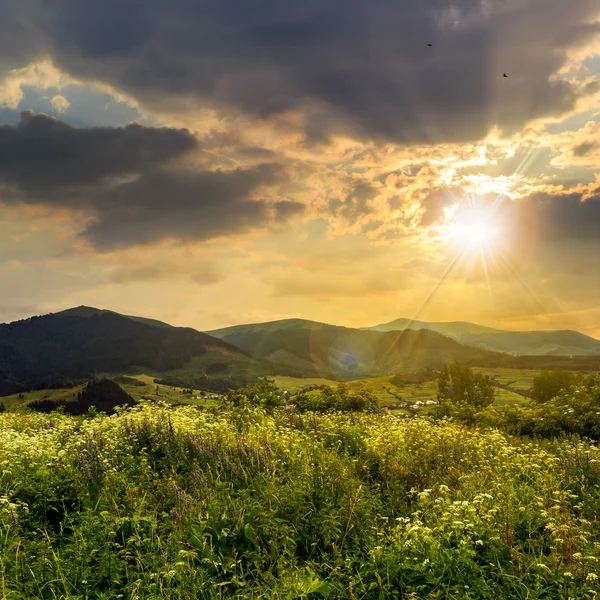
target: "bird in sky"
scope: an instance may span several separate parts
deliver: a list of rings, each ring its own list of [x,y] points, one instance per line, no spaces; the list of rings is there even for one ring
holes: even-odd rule
[[[505,72],[503,75],[504,78],[507,78],[507,74]]]
[[[427,46],[432,47],[432,44],[430,43],[428,43]]]

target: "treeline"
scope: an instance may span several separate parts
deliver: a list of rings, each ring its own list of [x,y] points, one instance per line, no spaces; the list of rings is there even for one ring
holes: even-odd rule
[[[438,405],[432,409],[433,418],[451,418],[472,425],[480,425],[497,427],[509,433],[534,437],[552,438],[567,435],[576,435],[600,440],[600,373],[586,374],[557,369],[543,371],[534,378],[531,390],[531,400],[523,405],[508,405],[499,410],[492,406],[495,395],[492,377],[473,372],[469,367],[453,364],[438,372]]]
[[[299,412],[331,413],[336,412],[382,412],[377,399],[368,389],[350,390],[346,384],[342,383],[335,387],[324,385],[317,385],[309,386],[292,396],[286,392],[282,392],[273,384],[269,382],[263,382],[237,390],[229,391],[226,402],[230,407],[238,408],[243,407],[254,408],[258,407],[268,411],[282,407]]]
[[[581,372],[593,372],[600,371],[600,356],[566,356],[544,355],[526,355],[520,356],[504,355],[500,353],[495,353],[493,360],[486,356],[468,361],[471,366],[493,368],[499,367],[519,369],[538,370],[545,370],[560,369]]]
[[[199,389],[222,394],[225,394],[231,390],[235,390],[254,384],[258,382],[258,377],[231,376],[225,377],[213,377],[204,374],[188,377],[180,377],[169,375],[165,375],[159,378],[154,378],[154,383],[169,386],[183,388]]]

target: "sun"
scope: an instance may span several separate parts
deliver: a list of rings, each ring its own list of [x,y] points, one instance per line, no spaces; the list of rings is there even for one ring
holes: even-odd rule
[[[475,250],[482,250],[495,245],[499,237],[500,229],[494,215],[491,211],[478,208],[471,207],[462,211],[457,211],[453,216],[447,226],[447,234],[450,239],[464,248]]]

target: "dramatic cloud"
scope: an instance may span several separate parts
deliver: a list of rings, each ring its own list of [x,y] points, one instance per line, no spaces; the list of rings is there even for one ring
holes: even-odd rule
[[[228,171],[158,171],[145,174],[135,181],[123,184],[91,198],[91,203],[98,215],[97,220],[88,227],[84,235],[98,249],[113,249],[132,245],[153,243],[168,238],[183,241],[205,240],[221,236],[246,232],[279,221],[286,220],[303,211],[304,205],[286,201],[279,202],[253,199],[254,194],[263,187],[276,183],[282,174],[281,166],[273,164],[266,164],[251,168]]]
[[[184,310],[183,324],[219,326],[217,312],[231,321],[296,316],[357,324],[419,314],[424,318],[492,321],[510,316],[535,320],[535,311],[590,320],[598,300],[594,277],[600,241],[599,143],[600,5],[597,0],[257,0],[251,3],[235,0],[3,0],[0,27],[0,276],[9,313],[21,302],[47,308],[100,301],[113,309],[134,313],[145,301],[158,319],[169,320],[172,311]],[[462,223],[479,204],[497,211],[474,237]]]
[[[35,115],[31,111],[21,113],[21,122],[16,126],[0,126],[0,180],[18,185],[22,190],[50,195],[58,189],[97,183],[108,176],[125,175],[156,166],[179,156],[197,146],[197,141],[188,131],[165,128],[150,128],[135,124],[120,128],[72,128],[66,123],[43,114]]]
[[[141,100],[147,106],[168,111],[192,98],[219,109],[230,107],[261,118],[299,109],[304,114],[304,127],[310,139],[318,142],[334,132],[406,143],[473,140],[484,136],[493,125],[514,131],[531,119],[570,111],[578,97],[595,92],[594,84],[579,85],[556,75],[567,62],[569,49],[585,45],[600,31],[599,8],[596,0],[509,0],[494,3],[483,0],[432,0],[425,2],[342,0],[262,0],[249,4],[236,1],[138,0],[40,0],[38,10],[20,0],[8,0],[4,15],[18,8],[29,49],[21,60],[42,49],[62,70],[79,79],[105,82]],[[2,24],[0,34],[20,46],[16,36]]]
[[[277,195],[255,198],[256,191],[283,181],[283,168],[274,162],[230,170],[210,170],[184,166],[173,161],[198,146],[196,138],[186,130],[144,127],[134,123],[123,128],[73,128],[61,121],[43,114],[23,112],[18,126],[0,126],[0,182],[19,189],[5,195],[4,200],[19,204],[40,204],[60,208],[77,209],[89,213],[93,218],[82,236],[98,249],[112,249],[158,242],[165,239],[195,241],[239,233],[286,221],[302,213],[306,207],[297,201],[282,199]]]

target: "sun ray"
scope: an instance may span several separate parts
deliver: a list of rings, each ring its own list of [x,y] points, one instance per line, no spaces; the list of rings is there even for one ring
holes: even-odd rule
[[[516,270],[504,256],[499,252],[498,254],[499,258],[503,261],[510,271],[516,278],[521,284],[526,291],[527,291],[544,313],[548,312],[547,308],[541,301],[535,293],[520,275]]]
[[[464,248],[457,253],[436,283],[434,285],[432,289],[418,309],[410,320],[410,323],[414,322],[422,311],[430,301],[436,292],[444,281],[448,276],[453,268],[456,264],[459,259],[464,253]]]
[[[488,269],[487,262],[485,255],[484,249],[480,249],[480,254],[484,270],[487,288],[491,298],[493,297],[491,284],[490,281]]]

